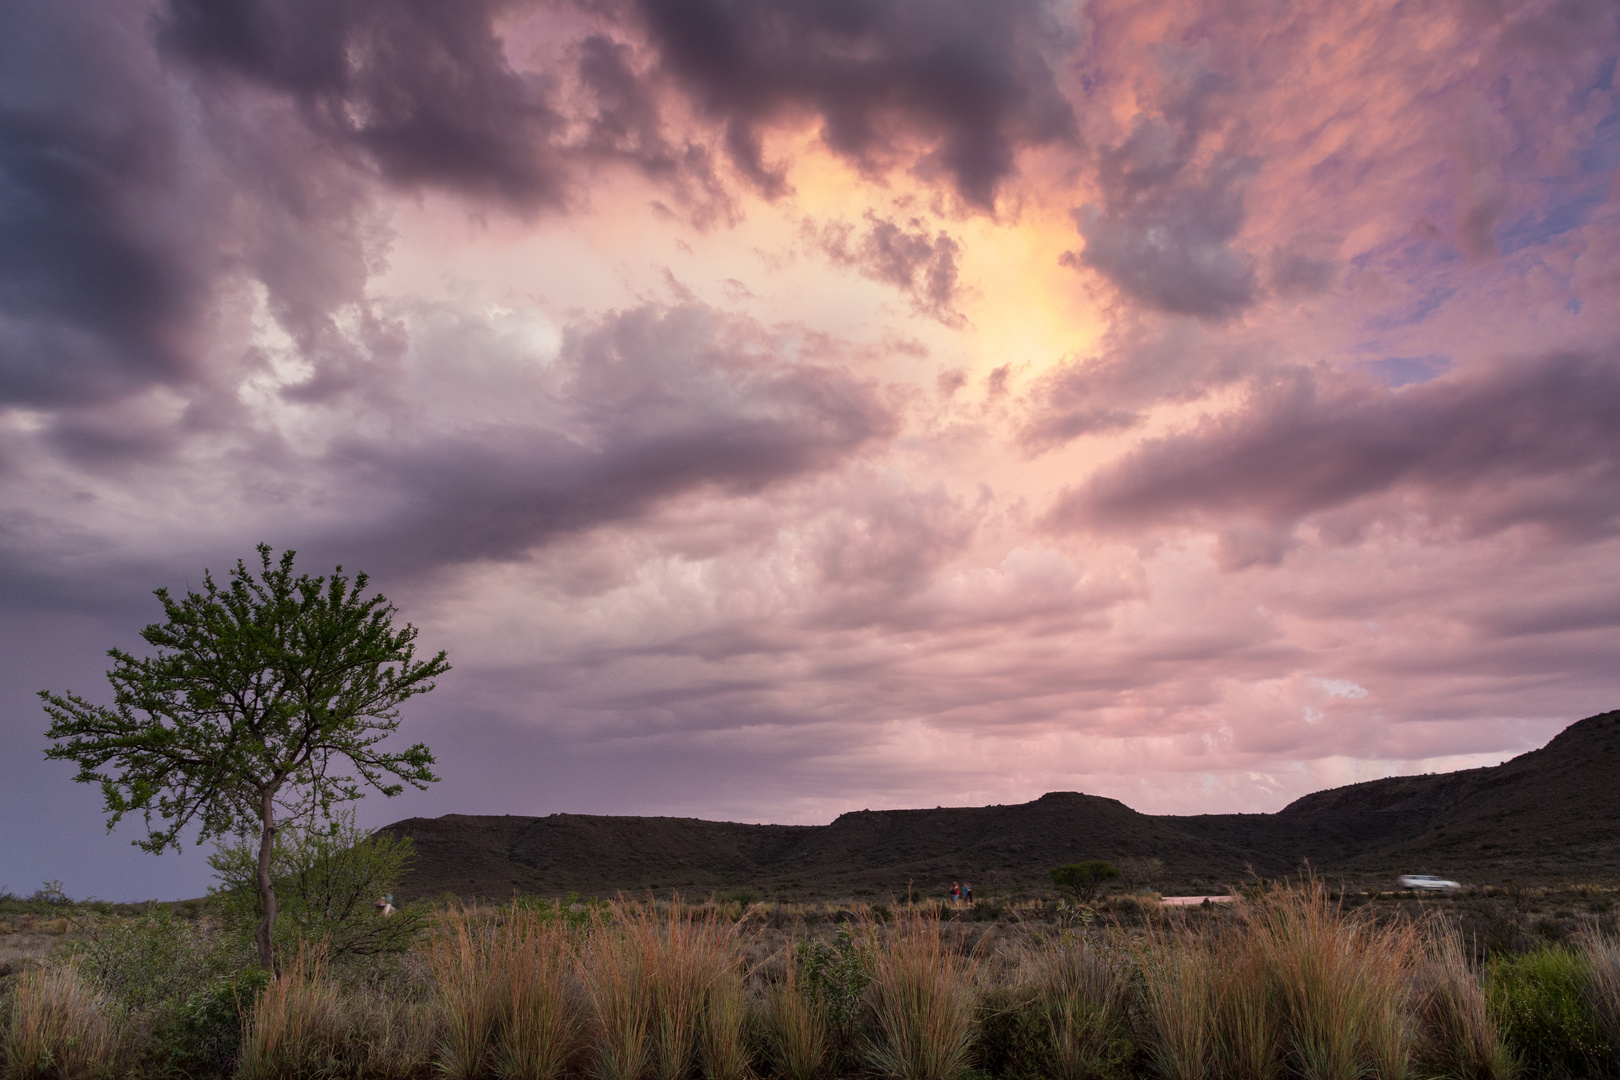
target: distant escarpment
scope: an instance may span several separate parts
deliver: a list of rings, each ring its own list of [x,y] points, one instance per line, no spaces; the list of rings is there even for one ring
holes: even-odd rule
[[[1130,865],[1140,884],[1165,890],[1200,889],[1295,873],[1305,866],[1330,877],[1385,885],[1398,873],[1421,872],[1477,883],[1620,881],[1620,714],[1619,710],[1579,720],[1543,747],[1497,766],[1443,774],[1391,778],[1315,792],[1272,814],[1160,816],[1142,814],[1111,798],[1057,791],[1028,803],[1002,806],[851,812],[821,826],[754,825],[676,818],[556,814],[544,817],[450,815],[399,821],[386,830],[413,838],[418,859],[401,891],[406,898],[443,894],[497,899],[520,893],[597,896],[677,890],[691,896],[748,886],[769,897],[814,898],[942,894],[954,880],[972,880],[978,892],[1045,891],[1051,866],[1094,858]]]

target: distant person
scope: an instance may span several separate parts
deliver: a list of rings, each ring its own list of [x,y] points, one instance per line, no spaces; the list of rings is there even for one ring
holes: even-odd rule
[[[964,884],[963,889],[963,896],[966,902],[971,905],[973,901],[972,889],[971,884]]]
[[[380,914],[384,917],[391,916],[396,913],[396,909],[393,903],[393,894],[387,894],[376,901],[373,906],[379,910]]]
[[[960,903],[961,893],[961,887],[959,883],[953,882],[950,894],[954,905]]]

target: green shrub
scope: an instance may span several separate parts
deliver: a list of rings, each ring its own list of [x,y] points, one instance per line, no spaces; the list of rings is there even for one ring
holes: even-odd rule
[[[1119,1080],[1130,1075],[1138,1051],[1118,1018],[1084,1006],[1079,1001],[1042,995],[1033,997],[1003,990],[986,998],[974,1045],[974,1058],[979,1069],[997,1080]]]
[[[1591,970],[1583,957],[1561,946],[1549,946],[1517,957],[1496,959],[1490,967],[1489,1001],[1505,1042],[1529,1077],[1584,1077],[1604,1073],[1612,1052],[1591,1002]]]
[[[833,1032],[847,1034],[863,1004],[875,967],[876,943],[868,928],[859,932],[848,922],[838,928],[835,942],[817,941],[800,942],[797,947],[797,959],[804,989],[818,1003],[822,1015]]]
[[[1090,904],[1104,885],[1122,878],[1121,871],[1109,863],[1100,859],[1059,866],[1051,871],[1051,880],[1056,887],[1070,891],[1078,903]]]
[[[385,833],[373,834],[357,826],[353,813],[340,815],[323,826],[283,825],[278,832],[272,857],[272,879],[279,907],[274,939],[278,953],[296,951],[298,940],[321,941],[332,963],[350,957],[402,952],[413,944],[426,922],[427,904],[402,905],[391,917],[383,918],[373,904],[381,897],[392,893],[412,858],[411,839]],[[220,845],[208,861],[220,878],[220,885],[210,890],[210,903],[226,927],[250,937],[264,915],[257,883],[257,842],[245,839]]]
[[[138,1013],[161,1013],[180,1006],[193,995],[251,965],[251,951],[234,936],[211,932],[199,924],[177,919],[161,907],[146,915],[131,919],[107,918],[89,925],[90,939],[75,950],[85,974],[126,1009]]]
[[[157,1015],[143,1059],[146,1071],[158,1075],[185,1077],[230,1077],[241,1052],[244,1029],[251,1020],[253,1005],[271,979],[268,971],[255,967],[222,977],[189,995],[183,1002]]]
[[[132,919],[105,918],[90,924],[91,939],[77,948],[75,957],[83,974],[145,1033],[139,1052],[142,1071],[155,1076],[229,1076],[240,1047],[242,1027],[252,1002],[269,975],[254,967],[248,943],[233,935],[215,932],[173,916],[166,908]]]

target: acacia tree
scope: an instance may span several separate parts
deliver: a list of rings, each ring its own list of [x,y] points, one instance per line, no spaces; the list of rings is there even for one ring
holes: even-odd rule
[[[260,544],[261,570],[256,576],[240,559],[224,589],[205,571],[203,589],[176,601],[166,589],[155,590],[167,619],[140,632],[157,654],[145,658],[110,649],[114,707],[98,706],[75,694],[39,693],[52,720],[46,758],[78,762],[77,781],[101,785],[110,831],[127,812],[142,812],[149,835],[132,843],[153,853],[181,846],[181,831],[196,823],[199,844],[215,836],[259,834],[257,881],[264,913],[255,936],[261,964],[274,969],[273,929],[277,911],[271,867],[278,818],[328,816],[333,805],[360,798],[368,786],[389,796],[436,781],[431,751],[420,742],[394,754],[379,746],[398,727],[398,705],[434,688],[436,678],[450,669],[444,651],[422,662],[415,659],[415,627],[392,628],[394,609],[382,595],[364,596],[368,576],[344,577],[340,565],[331,576],[293,575],[294,552],[288,551],[273,565],[271,547]]]
[[[1121,879],[1121,872],[1110,863],[1100,860],[1091,860],[1079,863],[1069,864],[1055,868],[1050,873],[1054,885],[1071,891],[1079,904],[1090,904],[1106,882]]]

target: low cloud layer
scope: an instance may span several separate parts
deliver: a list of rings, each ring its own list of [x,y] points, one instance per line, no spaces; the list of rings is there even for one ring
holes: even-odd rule
[[[456,669],[405,721],[440,753],[445,783],[362,812],[371,825],[414,813],[658,813],[814,822],[860,807],[1008,802],[1079,788],[1158,812],[1268,810],[1331,783],[1497,762],[1616,702],[1620,495],[1612,417],[1620,413],[1620,114],[1617,12],[1607,3],[1311,4],[1236,13],[1226,5],[892,0],[870,4],[711,0],[435,3],[68,0],[0,11],[0,699],[0,813],[45,824],[0,839],[0,890],[60,878],[75,895],[198,895],[208,881],[201,860],[128,855],[66,769],[43,763],[37,688],[100,693],[107,647],[137,647],[158,585],[181,590],[266,543],[298,550],[300,567],[364,569]]]

